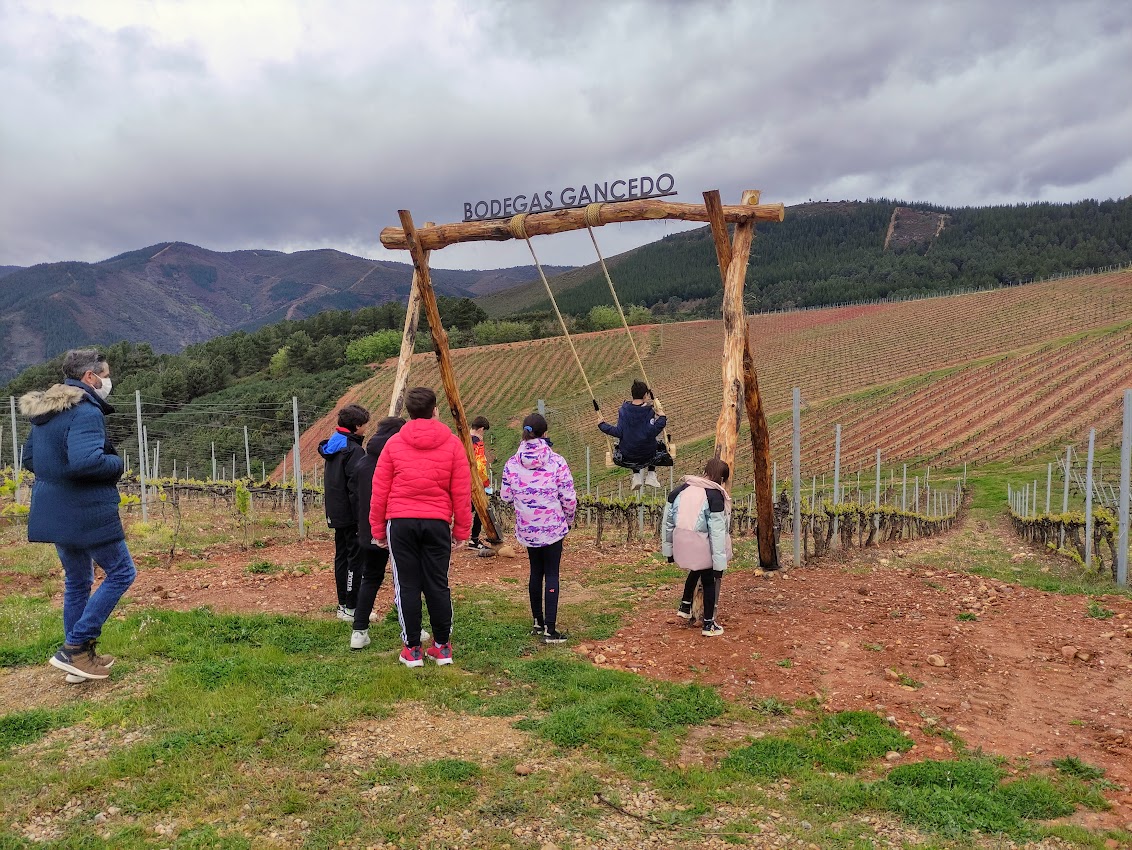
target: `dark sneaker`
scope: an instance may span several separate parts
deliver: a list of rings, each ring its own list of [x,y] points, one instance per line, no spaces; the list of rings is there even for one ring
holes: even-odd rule
[[[713,637],[723,635],[724,631],[723,627],[718,624],[713,620],[704,620],[703,627],[701,633],[704,636]]]
[[[407,667],[412,668],[424,667],[424,662],[421,648],[419,647],[404,647],[399,656],[399,661]]]
[[[536,637],[541,637],[545,635],[546,631],[545,625],[538,620],[534,620],[531,628],[530,635]]]
[[[78,646],[65,645],[50,658],[48,663],[55,667],[68,673],[86,679],[106,679],[110,673],[110,669],[97,663],[89,643]]]
[[[693,607],[691,602],[680,601],[677,612],[676,612],[679,617],[686,620],[691,620],[692,618],[691,608]]]
[[[435,644],[428,649],[425,654],[427,658],[440,666],[452,664],[453,660],[452,655],[452,650],[449,642],[444,644]]]
[[[568,634],[558,631],[554,628],[548,626],[543,640],[545,644],[558,644],[565,643],[568,639]]]
[[[489,548],[479,540],[469,540],[465,546],[470,550],[479,551]]]

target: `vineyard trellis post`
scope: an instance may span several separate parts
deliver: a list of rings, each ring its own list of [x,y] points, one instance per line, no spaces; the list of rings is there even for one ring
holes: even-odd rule
[[[1071,472],[1071,458],[1072,446],[1067,444],[1064,468],[1064,481],[1062,511],[1063,515],[1068,513],[1070,476]],[[1065,534],[1065,528],[1063,523],[1060,531],[1059,548],[1064,548]]]
[[[591,448],[587,443],[586,450],[586,493],[587,497],[590,496],[591,488]]]
[[[211,481],[217,481],[217,470],[215,448],[215,442],[211,442],[211,454],[212,468]]]
[[[903,464],[902,485],[901,510],[906,513],[907,509],[907,463]]]
[[[14,396],[10,396],[11,423],[12,443],[12,462],[14,474],[18,476],[20,469],[18,462],[20,455],[18,441],[16,411],[16,400]]]
[[[915,513],[920,514],[920,499],[919,476],[914,476],[914,499]]]
[[[800,413],[801,401],[800,388],[794,387],[792,393],[792,415],[793,419],[792,452],[793,538],[793,557],[795,566],[801,566],[801,535],[802,531],[801,520],[800,491],[801,468],[800,449],[801,434]]]
[[[1128,586],[1130,503],[1132,487],[1132,389],[1126,389],[1124,394],[1120,484],[1118,543],[1117,560],[1117,584],[1123,586]]]
[[[1092,537],[1093,525],[1092,509],[1093,505],[1093,474],[1095,443],[1095,429],[1090,429],[1086,473],[1085,539],[1085,566],[1087,571],[1091,569],[1093,545]]]
[[[294,445],[293,454],[294,468],[293,479],[295,487],[297,520],[300,540],[305,538],[305,531],[303,497],[303,479],[300,458],[300,436],[298,402],[297,397],[293,396],[293,411]]]
[[[249,481],[252,479],[252,474],[250,458],[250,450],[248,426],[246,424],[243,429],[244,435],[245,458],[246,464],[246,474]]]
[[[143,522],[148,521],[148,517],[146,493],[146,481],[144,457],[143,425],[141,395],[140,390],[135,390],[137,429],[139,448],[139,476],[141,509]]]
[[[881,498],[880,494],[881,488],[881,450],[877,448],[876,455],[876,511],[874,514],[874,529],[879,533],[880,523],[880,506]]]
[[[842,426],[838,423],[835,427],[834,479],[833,481],[834,491],[833,503],[835,508],[841,503],[840,480],[841,450],[841,442]],[[835,512],[832,534],[831,540],[835,542],[839,540],[839,514]]]
[[[1047,481],[1045,507],[1045,514],[1049,516],[1051,505],[1052,470],[1053,465],[1051,461],[1047,465]]]

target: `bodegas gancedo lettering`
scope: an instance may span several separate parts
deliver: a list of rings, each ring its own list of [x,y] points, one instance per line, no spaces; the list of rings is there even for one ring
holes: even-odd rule
[[[583,185],[579,188],[565,187],[556,194],[551,190],[537,191],[529,195],[521,194],[506,198],[464,203],[464,222],[511,217],[520,213],[544,212],[554,210],[581,207],[597,202],[613,202],[670,196],[676,194],[674,177],[666,172],[656,177],[646,176]]]

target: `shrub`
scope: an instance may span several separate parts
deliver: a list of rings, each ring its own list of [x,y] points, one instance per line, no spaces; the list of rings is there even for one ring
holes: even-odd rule
[[[350,364],[363,365],[371,363],[379,363],[399,353],[402,339],[401,332],[394,330],[382,330],[352,341],[346,346],[346,359]]]

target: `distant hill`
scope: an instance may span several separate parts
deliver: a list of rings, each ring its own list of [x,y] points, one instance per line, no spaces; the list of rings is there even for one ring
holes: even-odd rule
[[[748,270],[746,292],[749,311],[866,301],[896,295],[930,294],[958,288],[979,289],[1132,260],[1132,197],[1114,201],[959,208],[881,200],[808,203],[787,208],[784,222],[759,226]],[[647,305],[658,315],[692,312],[706,317],[717,316],[721,290],[710,229],[706,227],[673,235],[608,260],[621,303]],[[562,312],[580,316],[596,305],[612,303],[606,283],[596,262],[550,280]],[[542,284],[536,282],[477,300],[486,313],[498,317],[550,309]]]
[[[20,270],[24,267],[18,266],[4,265],[0,265],[0,280],[15,272]]]
[[[330,249],[287,253],[265,250],[218,252],[176,241],[132,251],[97,263],[65,262],[36,265],[28,268],[4,267],[0,295],[0,377],[10,377],[26,366],[44,361],[67,348],[82,344],[109,344],[116,341],[149,342],[157,352],[176,352],[189,345],[240,329],[252,329],[284,319],[301,319],[329,309],[353,309],[406,299],[412,281],[410,264],[363,258]],[[532,266],[484,271],[432,270],[437,294],[459,297],[476,296],[525,282],[537,276]]]

